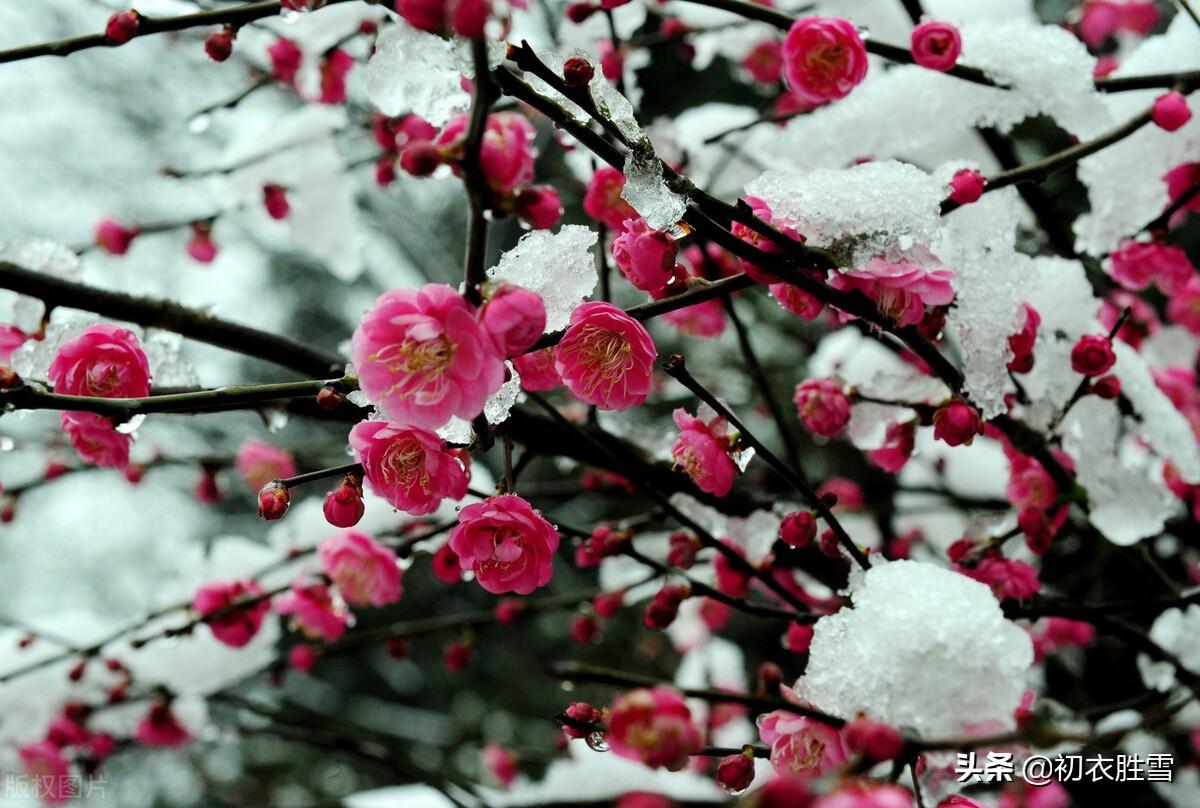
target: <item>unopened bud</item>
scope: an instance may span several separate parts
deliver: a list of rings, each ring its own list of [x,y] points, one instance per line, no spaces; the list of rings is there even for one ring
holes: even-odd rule
[[[589,61],[581,57],[571,57],[564,62],[563,69],[563,76],[565,84],[571,88],[580,88],[586,86],[594,76],[594,68]]]
[[[753,753],[748,747],[743,753],[733,754],[722,758],[717,767],[717,781],[723,788],[732,793],[738,793],[748,788],[753,781],[755,772]]]
[[[136,36],[139,28],[140,18],[138,12],[131,10],[116,12],[108,19],[105,30],[105,37],[111,42],[117,45],[124,44]]]
[[[331,386],[326,386],[316,395],[316,403],[319,409],[329,411],[337,408],[342,403],[342,397],[340,393]]]
[[[260,490],[258,498],[260,516],[267,520],[276,520],[281,518],[287,511],[290,504],[290,495],[287,487],[278,481],[272,481],[264,485]]]
[[[227,27],[206,37],[204,45],[206,54],[215,62],[224,62],[231,56],[233,49],[233,44],[236,33],[234,29]]]
[[[420,177],[430,176],[442,163],[442,157],[440,150],[430,142],[422,141],[410,145],[403,150],[400,157],[400,167],[407,173],[413,176]]]
[[[357,478],[353,475],[347,475],[342,484],[327,495],[324,502],[323,510],[325,518],[332,526],[340,528],[348,528],[353,526],[361,520],[365,510],[361,488],[358,483]]]

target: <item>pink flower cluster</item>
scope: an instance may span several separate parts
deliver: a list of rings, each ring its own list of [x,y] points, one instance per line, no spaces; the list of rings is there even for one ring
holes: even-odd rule
[[[1079,35],[1091,48],[1097,48],[1109,38],[1120,31],[1142,36],[1147,34],[1158,24],[1159,14],[1156,4],[1150,0],[1086,0],[1083,7],[1083,13],[1079,25]]]
[[[111,324],[100,324],[90,327],[75,338],[62,344],[48,370],[48,377],[56,393],[77,396],[109,398],[135,398],[149,395],[151,380],[147,358],[134,334],[128,330]],[[67,410],[60,415],[60,424],[81,459],[98,466],[124,468],[128,465],[130,436],[117,432],[113,423],[104,417],[93,413]]]
[[[207,624],[217,640],[233,648],[242,648],[256,636],[270,610],[270,600],[264,597],[262,588],[253,581],[235,581],[231,582],[213,582],[200,587],[192,600],[192,608]]]
[[[1133,240],[1124,240],[1110,256],[1107,268],[1108,274],[1124,288],[1133,291],[1143,291],[1153,282],[1165,295],[1172,296],[1182,293],[1196,273],[1196,269],[1191,263],[1185,251],[1180,247],[1157,242],[1140,242]]]

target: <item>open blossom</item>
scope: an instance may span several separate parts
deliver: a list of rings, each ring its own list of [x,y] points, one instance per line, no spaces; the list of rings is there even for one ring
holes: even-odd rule
[[[563,208],[559,194],[553,186],[541,185],[522,189],[514,201],[514,209],[523,222],[533,229],[548,229],[557,224],[563,214]]]
[[[247,440],[239,446],[235,459],[235,468],[253,490],[258,490],[273,480],[296,476],[298,470],[294,459],[289,451],[261,441]]]
[[[969,577],[988,585],[999,600],[1026,600],[1038,592],[1041,587],[1036,567],[1026,562],[997,556],[986,556],[973,568],[959,570]]]
[[[188,742],[191,738],[190,733],[179,723],[168,704],[156,703],[147,712],[136,727],[134,737],[140,743],[149,747],[176,747]]]
[[[131,439],[129,435],[116,431],[112,422],[100,415],[88,412],[71,411],[60,414],[60,426],[80,458],[84,461],[101,468],[113,468],[124,469],[128,466]]]
[[[445,498],[458,500],[465,496],[470,476],[457,453],[449,449],[441,437],[429,431],[388,421],[367,420],[359,423],[350,431],[349,442],[364,470],[367,483],[373,492],[397,508],[413,515],[422,515],[434,512]]]
[[[1111,341],[1107,336],[1093,335],[1083,335],[1072,349],[1071,354],[1072,369],[1077,372],[1090,377],[1100,376],[1108,372],[1117,361],[1112,346]]]
[[[881,447],[868,451],[867,456],[871,463],[884,470],[894,474],[900,472],[911,456],[915,447],[915,439],[916,421],[908,421],[889,424],[886,431],[884,443]]]
[[[835,288],[845,290],[857,289],[876,302],[881,313],[893,320],[899,326],[917,325],[924,318],[926,306],[942,306],[950,304],[954,298],[954,290],[951,283],[955,276],[954,271],[943,268],[929,269],[906,262],[893,263],[876,257],[863,268],[834,273],[829,284]]]
[[[763,252],[771,254],[782,252],[785,247],[773,239],[747,224],[740,222],[733,222],[730,228],[732,234]],[[789,227],[778,228],[773,221],[771,208],[764,200],[748,195],[743,200],[750,208],[755,217],[765,224],[774,225],[785,235],[799,243],[804,243],[804,237]],[[744,259],[739,259],[741,268],[757,282],[770,285],[779,283],[777,278],[765,272],[753,263]]]
[[[1159,13],[1155,3],[1150,0],[1086,0],[1083,6],[1083,13],[1079,25],[1079,35],[1091,48],[1098,48],[1111,36],[1118,32],[1126,32],[1143,36],[1149,33],[1156,25],[1159,19]]]
[[[606,738],[611,749],[617,755],[639,761],[651,768],[663,767],[671,771],[679,771],[688,764],[691,754],[699,751],[702,741],[700,732],[693,722],[691,713],[681,693],[669,687],[639,688],[616,698],[611,707]]]
[[[473,571],[481,587],[494,594],[510,592],[526,595],[547,584],[553,575],[553,560],[560,541],[558,531],[518,495],[507,494],[490,497],[484,501],[467,506],[460,511],[457,525],[449,535],[448,545],[458,557],[462,569]]]
[[[835,437],[850,419],[850,402],[841,385],[832,379],[807,379],[795,388],[794,399],[800,420],[809,431],[825,437]]]
[[[868,68],[867,54],[863,41],[856,28],[848,21],[837,18],[807,17],[794,22],[786,35],[782,48],[784,77],[791,92],[803,100],[812,103],[821,103],[846,97],[864,78]]]
[[[682,266],[676,263],[678,249],[675,239],[663,232],[650,229],[641,217],[624,221],[624,231],[615,238],[612,245],[612,256],[622,273],[633,286],[658,298],[666,292],[668,285],[680,282],[685,274]]]
[[[47,803],[53,804],[63,803],[75,796],[74,784],[69,772],[68,764],[57,745],[48,741],[44,740],[22,746],[17,750],[26,776],[32,786],[36,786],[38,796]]]
[[[523,354],[535,344],[545,330],[547,317],[545,305],[541,297],[533,292],[517,286],[503,284],[492,291],[480,312],[480,322],[484,330],[493,341],[498,352],[505,357]]]
[[[1021,454],[1014,454],[1010,459],[1010,475],[1006,490],[1006,497],[1017,509],[1034,508],[1046,510],[1053,506],[1058,497],[1058,488],[1053,478],[1038,461],[1031,457]]]
[[[555,366],[555,347],[550,347],[513,357],[511,361],[520,378],[521,388],[528,391],[543,391],[553,389],[561,385],[562,381]]]
[[[202,618],[211,618],[206,621],[214,637],[219,641],[233,648],[240,648],[249,643],[258,632],[270,608],[270,600],[260,597],[264,590],[254,581],[217,582],[202,585],[197,591],[192,602],[192,609]],[[233,608],[233,604],[248,600],[255,602]]]
[[[56,393],[69,395],[114,398],[146,397],[150,391],[150,370],[146,356],[136,337],[131,331],[112,324],[99,324],[90,327],[78,336],[63,343],[49,367],[48,376]]]
[[[798,286],[788,283],[773,283],[768,286],[769,294],[785,309],[808,322],[815,320],[821,314],[824,304],[816,297],[804,291]]]
[[[724,418],[716,416],[707,423],[679,408],[673,412],[673,419],[681,431],[671,450],[675,464],[684,470],[700,490],[722,497],[731,489],[737,469],[729,455],[730,442],[727,433],[727,423]]]
[[[933,415],[934,437],[950,446],[971,445],[975,437],[984,433],[984,423],[979,411],[964,401],[955,399],[939,407]]]
[[[840,731],[829,725],[783,710],[777,710],[759,717],[757,721],[759,734],[764,744],[771,748],[770,761],[774,770],[781,776],[816,776],[830,771],[844,764],[849,757]]]
[[[582,204],[585,212],[592,218],[598,221],[614,232],[621,232],[626,220],[639,218],[637,212],[621,195],[627,180],[620,171],[611,167],[602,167],[595,172],[588,184]]]
[[[1154,242],[1144,243],[1126,239],[1111,255],[1107,273],[1126,289],[1137,291],[1145,290],[1153,281],[1166,295],[1175,295],[1182,291],[1196,271],[1184,250],[1177,246]]]
[[[645,327],[617,307],[603,302],[587,302],[576,307],[572,313],[569,326],[556,349],[555,358],[556,368],[566,385],[577,398],[604,409],[622,411],[643,402],[649,394],[656,349]]]
[[[312,583],[306,584],[298,582],[286,593],[277,598],[274,603],[275,610],[278,614],[291,616],[296,626],[307,636],[313,639],[321,638],[330,641],[335,641],[341,637],[350,618],[350,614],[342,604],[335,602],[330,587],[321,583]]]
[[[479,155],[479,165],[490,188],[497,193],[511,192],[518,187],[530,184],[534,176],[533,140],[536,133],[528,119],[516,112],[498,112],[488,116]],[[457,151],[465,148],[469,125],[469,114],[463,113],[451,121],[434,140],[434,144],[444,149]]]
[[[351,355],[363,393],[392,419],[426,429],[437,429],[454,416],[470,421],[481,413],[487,397],[498,389],[504,381],[504,362],[478,323],[472,307],[447,284],[427,284],[419,290],[391,290],[380,296],[355,330],[351,344]]]
[[[322,570],[337,587],[344,600],[351,605],[363,606],[367,605],[382,606],[398,601],[401,593],[401,572],[394,552],[367,535],[351,530],[347,530],[323,540],[317,548]]]
[[[957,28],[949,23],[937,21],[925,21],[916,26],[911,35],[911,50],[915,63],[926,68],[943,72],[951,69],[957,61],[962,49],[961,37]]]

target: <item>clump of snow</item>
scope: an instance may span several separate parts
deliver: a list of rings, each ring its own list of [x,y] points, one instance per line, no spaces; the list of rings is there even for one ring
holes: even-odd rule
[[[1159,456],[1172,462],[1185,482],[1200,483],[1200,447],[1188,421],[1156,384],[1144,358],[1129,345],[1120,340],[1114,340],[1113,348],[1118,360],[1113,370],[1121,382],[1121,391],[1139,417],[1135,429]]]
[[[489,424],[493,425],[501,423],[508,419],[511,410],[521,393],[520,376],[511,362],[505,362],[509,378],[498,390],[486,399],[483,414]],[[437,434],[450,443],[464,445],[471,443],[474,435],[471,422],[453,416],[448,423],[437,430]]]
[[[386,115],[393,116],[411,112],[421,116],[436,126],[442,126],[470,106],[470,96],[461,86],[462,76],[472,77],[474,73],[469,43],[461,39],[446,39],[402,24],[386,26],[377,39],[375,52],[367,64],[367,94],[370,101]],[[504,59],[504,42],[495,42],[489,49],[489,65],[494,67]]]
[[[1185,611],[1177,608],[1167,609],[1153,623],[1150,632],[1150,638],[1163,649],[1175,655],[1184,668],[1193,673],[1200,674],[1200,642],[1196,642],[1200,634],[1200,605],[1192,604]],[[1146,686],[1161,691],[1169,690],[1175,683],[1175,670],[1169,663],[1151,660],[1146,655],[1138,655],[1138,666]]]
[[[958,342],[962,357],[965,390],[987,419],[1005,412],[1004,396],[1009,384],[1006,365],[1013,358],[1007,339],[1019,330],[1024,320],[1023,297],[1027,280],[1031,273],[1031,259],[1016,252],[1013,246],[1020,215],[1020,201],[1014,188],[987,195],[976,203],[959,208],[948,215],[935,251],[955,273],[956,300],[946,319],[947,332]]]
[[[645,220],[648,227],[657,230],[669,228],[682,218],[687,205],[682,197],[668,188],[663,180],[663,166],[661,160],[649,149],[643,150],[637,149],[626,158],[623,171],[627,180],[621,195]]]
[[[546,305],[548,330],[553,331],[566,327],[573,309],[592,293],[597,281],[595,261],[590,249],[596,244],[598,236],[596,232],[582,225],[563,225],[556,234],[546,230],[537,230],[524,234],[516,246],[504,253],[495,267],[487,271],[488,279],[523,287],[540,295]]]
[[[1085,396],[1072,407],[1060,426],[1063,449],[1075,460],[1076,478],[1086,491],[1090,502],[1089,520],[1106,538],[1118,545],[1131,545],[1144,538],[1159,534],[1175,508],[1175,500],[1165,486],[1155,464],[1149,462],[1149,456],[1120,441],[1120,414],[1115,403],[1092,396]]]
[[[67,247],[48,239],[28,237],[18,237],[5,242],[0,248],[0,261],[6,261],[28,270],[71,281],[80,281],[82,273],[82,266],[77,255]],[[33,333],[38,330],[45,312],[45,306],[40,300],[3,291],[3,296],[12,299],[12,318],[8,323],[27,333]]]
[[[982,725],[1012,727],[1014,712],[1025,688],[1025,673],[1034,659],[1028,634],[1005,618],[990,588],[948,569],[917,561],[898,561],[873,567],[851,585],[852,606],[816,622],[807,671],[796,685],[799,695],[820,709],[848,719],[860,712],[927,737],[960,734]]]
[[[747,194],[764,200],[771,208],[774,222],[794,228],[805,237],[810,245],[825,247],[842,244],[852,252],[851,264],[861,266],[875,256],[888,255],[897,259],[919,246],[927,246],[932,243],[940,225],[940,203],[947,193],[944,185],[914,165],[889,160],[862,164],[845,169],[818,169],[805,174],[776,170],[767,171],[746,186]]]
[[[1162,212],[1169,202],[1163,176],[1178,165],[1196,161],[1200,152],[1200,116],[1194,116],[1190,122],[1176,132],[1167,132],[1153,125],[1144,126],[1134,134],[1081,161],[1078,167],[1078,177],[1088,189],[1090,210],[1075,221],[1078,248],[1094,255],[1102,255],[1114,249],[1120,240],[1138,231]],[[1177,14],[1165,34],[1145,39],[1126,56],[1122,56],[1120,67],[1110,75],[1120,77],[1200,69],[1200,30],[1186,14]],[[1107,93],[1103,99],[1114,121],[1124,122],[1146,111],[1162,89]],[[1192,93],[1189,100],[1193,110],[1200,102],[1200,94]]]

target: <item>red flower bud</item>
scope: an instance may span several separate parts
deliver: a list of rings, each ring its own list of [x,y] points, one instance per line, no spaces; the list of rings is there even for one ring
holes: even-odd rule
[[[1091,392],[1103,399],[1109,400],[1119,398],[1121,391],[1121,384],[1119,379],[1113,375],[1105,375],[1091,383]]]
[[[565,10],[566,16],[572,23],[579,24],[586,20],[598,10],[597,7],[585,2],[570,3]]]
[[[225,62],[233,52],[233,44],[236,33],[234,29],[227,27],[206,37],[204,45],[206,54],[215,62]]]
[[[563,76],[566,86],[572,88],[580,88],[587,85],[594,76],[594,68],[588,60],[581,57],[571,57],[564,62],[563,69]]]
[[[732,793],[738,793],[748,788],[754,779],[754,762],[753,753],[744,752],[723,757],[717,767],[717,781],[723,788]]]
[[[677,617],[679,608],[683,600],[690,596],[690,592],[686,587],[668,585],[661,588],[646,607],[643,616],[643,621],[647,628],[654,630],[666,629]]]
[[[698,542],[689,534],[683,531],[677,531],[670,536],[668,552],[666,560],[669,565],[681,569],[690,569],[694,564],[699,546]]]
[[[780,538],[786,543],[794,547],[803,548],[810,544],[816,536],[816,516],[810,511],[796,511],[788,514],[783,518],[780,529]]]
[[[845,726],[843,730],[843,737],[849,750],[870,761],[880,762],[894,759],[902,753],[905,743],[904,739],[900,732],[888,724],[860,717]]]
[[[342,484],[327,495],[324,502],[323,511],[326,519],[333,527],[344,528],[352,527],[360,521],[364,513],[365,508],[360,483],[354,475],[347,475]]]
[[[975,436],[983,434],[984,424],[979,412],[973,407],[961,400],[953,400],[939,408],[933,415],[934,435],[935,439],[941,440],[951,446],[971,445]]]
[[[400,156],[400,168],[412,176],[423,177],[431,175],[442,163],[442,155],[439,149],[430,142],[421,141],[412,144],[405,148]]]
[[[268,184],[263,187],[263,200],[265,209],[273,219],[281,220],[287,217],[290,211],[290,207],[287,197],[286,189],[280,185]]]
[[[949,199],[959,205],[969,204],[978,200],[983,194],[985,183],[985,179],[981,173],[975,170],[964,169],[957,172],[950,181],[952,191]]]
[[[763,662],[759,667],[757,671],[757,679],[760,690],[767,695],[778,695],[782,683],[783,675],[781,668],[775,663],[771,662]]]
[[[599,625],[594,616],[587,614],[577,614],[572,621],[570,631],[572,638],[580,645],[587,646],[594,643],[601,633]]]
[[[1072,369],[1079,373],[1091,377],[1103,375],[1112,368],[1116,360],[1111,341],[1107,336],[1091,335],[1084,335],[1072,349],[1071,355]]]
[[[126,43],[137,35],[140,19],[138,12],[131,10],[116,12],[108,19],[105,30],[105,37],[114,44],[119,45]]]
[[[464,641],[455,641],[446,645],[443,650],[443,661],[446,671],[452,673],[462,672],[473,659],[473,651],[470,645]]]
[[[602,593],[596,596],[593,600],[593,607],[597,615],[602,618],[611,618],[619,611],[623,604],[624,591],[616,591]]]
[[[342,397],[338,391],[331,387],[325,387],[316,395],[316,403],[318,408],[325,411],[335,410],[342,403]]]
[[[521,600],[517,598],[506,598],[498,602],[494,608],[493,612],[498,622],[505,624],[513,624],[522,614],[526,608],[525,603]]]
[[[432,567],[435,577],[443,583],[450,585],[458,583],[462,576],[462,569],[457,555],[447,543],[437,550],[432,557]]]
[[[258,497],[260,516],[267,520],[278,520],[286,513],[290,504],[290,495],[287,487],[276,481],[271,481],[260,489]]]
[[[564,712],[567,717],[573,721],[582,724],[595,724],[600,722],[602,718],[602,712],[584,701],[571,704]],[[563,730],[568,737],[575,738],[583,738],[589,735],[589,731],[576,726],[564,725]]]

